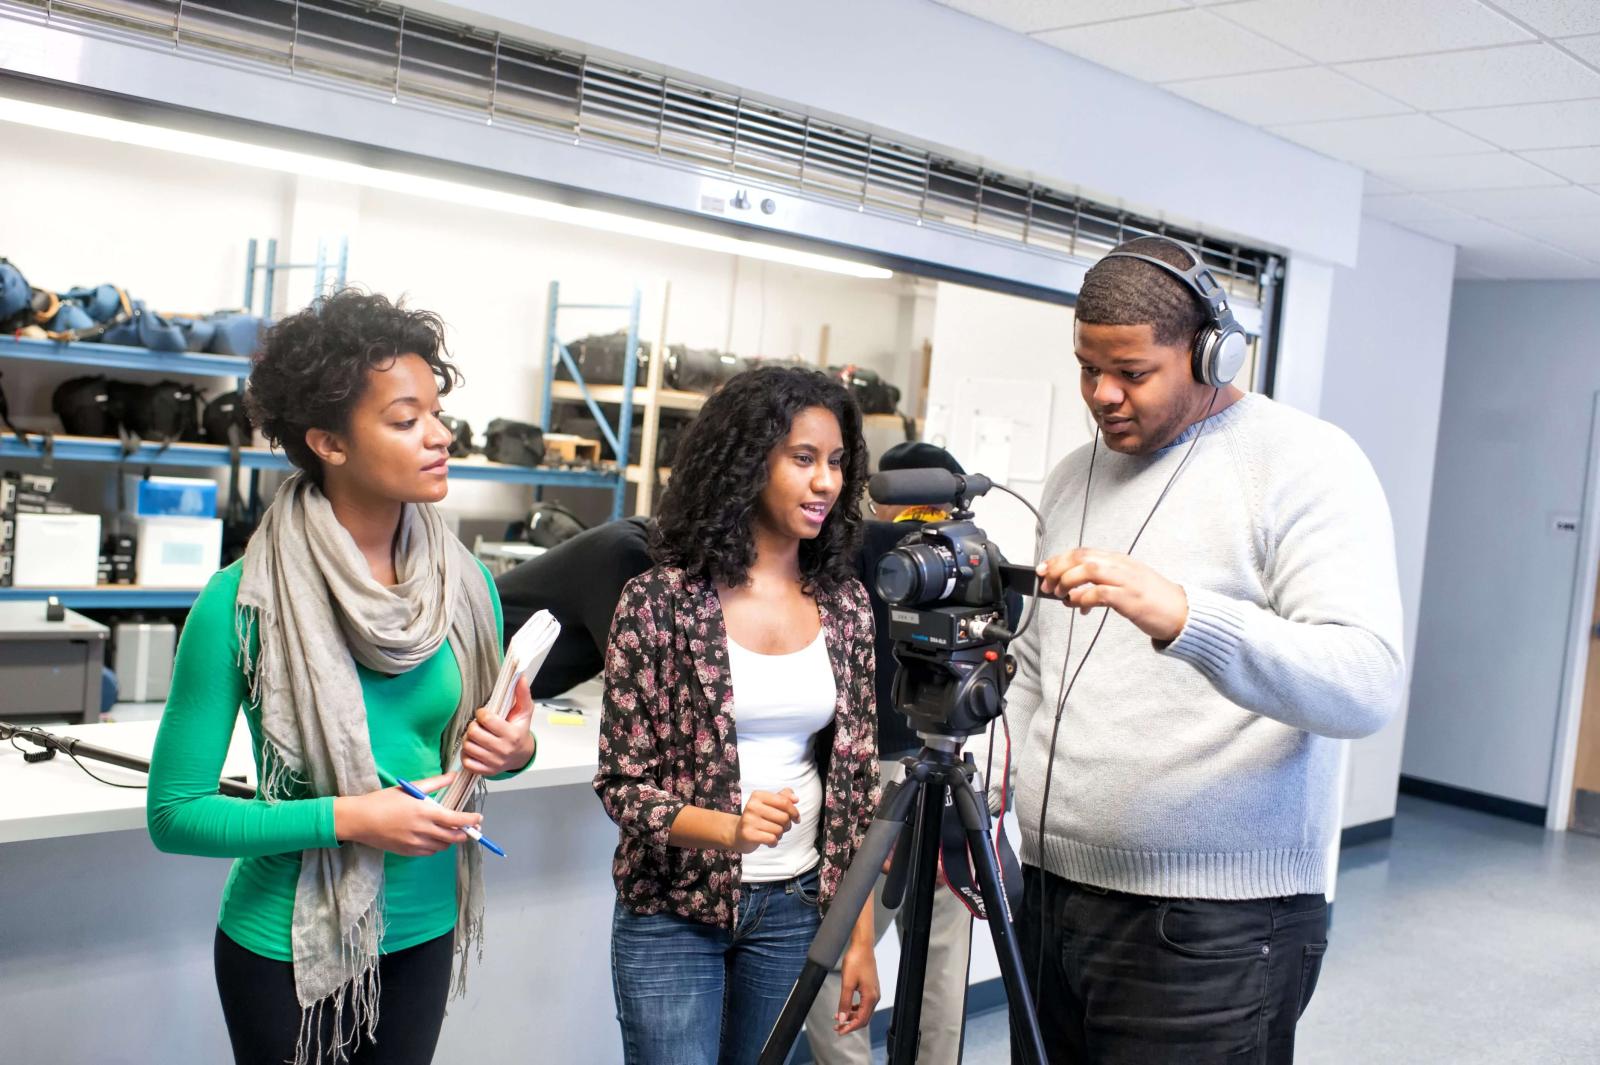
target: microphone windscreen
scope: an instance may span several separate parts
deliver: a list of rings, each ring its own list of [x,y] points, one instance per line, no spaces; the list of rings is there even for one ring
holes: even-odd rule
[[[964,479],[946,470],[935,468],[921,468],[879,472],[871,477],[868,486],[869,495],[877,503],[892,505],[949,504],[962,488]]]

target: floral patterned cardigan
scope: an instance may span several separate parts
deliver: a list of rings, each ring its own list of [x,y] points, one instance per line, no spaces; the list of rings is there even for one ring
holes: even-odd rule
[[[638,914],[667,913],[731,929],[740,903],[742,857],[737,851],[670,846],[667,839],[675,816],[686,804],[737,815],[741,810],[740,779],[727,634],[720,601],[711,582],[674,567],[658,566],[631,580],[624,588],[611,628],[604,669],[605,694],[595,789],[621,833],[612,866],[619,902]],[[825,793],[820,835],[820,900],[825,909],[874,817],[878,797],[873,620],[866,591],[853,579],[832,592],[816,595],[837,695],[834,722],[817,735],[815,749]]]

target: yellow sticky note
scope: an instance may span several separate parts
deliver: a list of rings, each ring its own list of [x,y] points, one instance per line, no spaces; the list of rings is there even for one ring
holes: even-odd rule
[[[549,722],[554,725],[581,726],[586,722],[583,714],[557,710],[551,710],[549,717]]]

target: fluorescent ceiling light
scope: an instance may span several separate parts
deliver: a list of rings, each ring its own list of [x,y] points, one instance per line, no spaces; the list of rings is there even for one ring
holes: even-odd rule
[[[163,150],[191,156],[336,181],[668,243],[868,279],[892,278],[890,270],[837,258],[604,211],[561,204],[535,197],[211,136],[0,97],[0,121]]]

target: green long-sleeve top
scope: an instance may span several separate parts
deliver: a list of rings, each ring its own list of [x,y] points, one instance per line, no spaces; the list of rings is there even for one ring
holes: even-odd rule
[[[275,802],[218,795],[217,784],[239,711],[243,710],[252,737],[258,780],[261,774],[262,742],[259,712],[247,699],[248,682],[239,660],[236,603],[243,563],[235,563],[214,576],[192,606],[179,645],[170,693],[159,728],[149,778],[147,825],[155,845],[162,851],[235,859],[223,892],[218,926],[236,943],[269,959],[292,960],[290,930],[302,850],[336,846],[332,797],[304,797]],[[441,773],[441,738],[457,708],[461,691],[460,668],[447,642],[426,661],[404,674],[384,675],[357,664],[375,762],[385,785],[397,777],[418,780]],[[421,858],[385,854],[385,930],[381,950],[391,953],[450,932],[456,919],[454,847]],[[486,569],[482,572],[493,599],[497,631],[504,625],[494,584]],[[253,661],[259,642],[253,629],[248,635]]]

